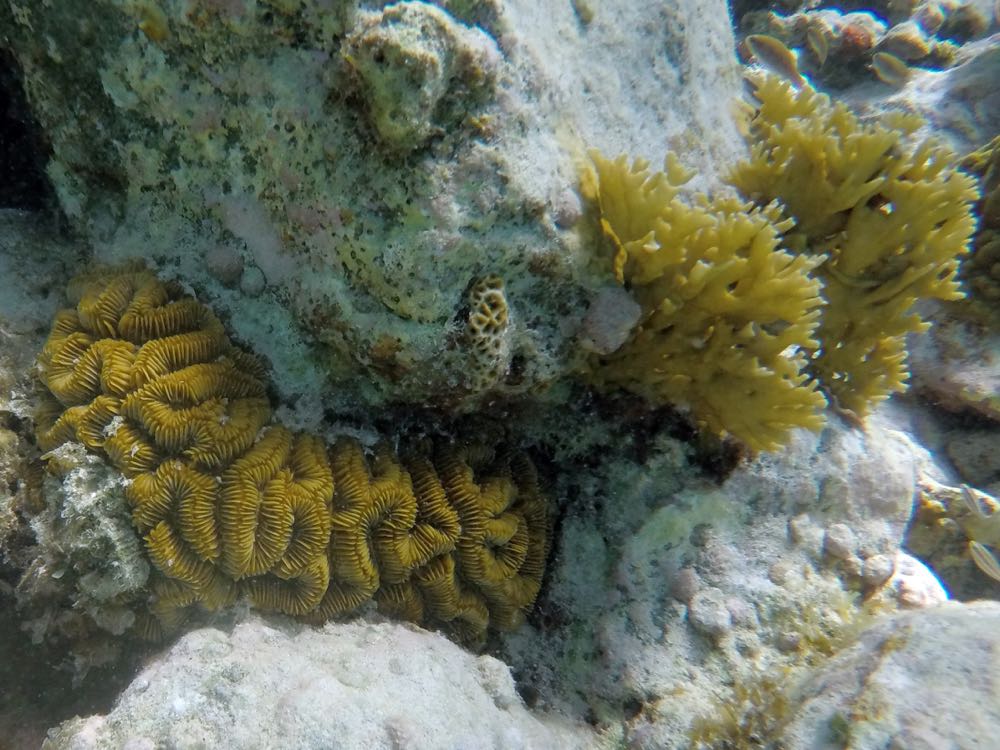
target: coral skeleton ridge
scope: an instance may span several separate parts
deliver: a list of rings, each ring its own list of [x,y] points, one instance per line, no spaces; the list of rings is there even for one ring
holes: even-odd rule
[[[550,539],[548,511],[530,460],[517,453],[496,454],[492,449],[424,445],[400,458],[381,445],[370,459],[356,440],[340,439],[329,449],[314,435],[295,433],[273,422],[264,371],[256,359],[231,344],[220,322],[209,309],[144,269],[96,272],[72,282],[69,293],[77,307],[59,312],[39,360],[42,377],[54,400],[39,411],[38,440],[46,451],[72,440],[102,454],[125,475],[132,518],[156,571],[148,615],[136,624],[141,635],[156,636],[179,625],[193,606],[216,611],[246,596],[256,607],[320,621],[349,613],[374,597],[382,609],[416,621],[440,625],[469,642],[481,641],[487,627],[516,628],[538,593]]]
[[[936,141],[913,142],[920,118],[898,114],[864,125],[847,108],[804,85],[799,91],[774,76],[754,77],[756,104],[749,113],[750,160],[735,166],[728,179],[744,198],[699,196],[683,201],[679,192],[689,176],[670,153],[663,172],[651,172],[644,161],[610,160],[593,151],[582,178],[582,192],[598,210],[600,226],[613,251],[613,272],[643,310],[627,342],[615,351],[591,358],[588,375],[598,385],[623,387],[651,400],[689,408],[696,422],[717,434],[732,434],[752,448],[770,450],[785,444],[792,427],[820,428],[827,394],[839,409],[863,418],[872,405],[907,387],[906,336],[930,327],[912,307],[919,298],[951,300],[963,297],[957,278],[960,260],[968,251],[976,224],[972,208],[978,198],[975,180],[956,168],[957,157]]]
[[[992,141],[963,159],[963,166],[980,178],[982,189],[982,198],[978,206],[980,225],[976,235],[972,256],[964,265],[963,270],[972,301],[995,315],[1000,311],[1000,134]]]

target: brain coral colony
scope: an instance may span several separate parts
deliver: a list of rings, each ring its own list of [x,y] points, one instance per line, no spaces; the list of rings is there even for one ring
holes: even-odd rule
[[[582,188],[599,210],[601,227],[614,251],[614,272],[643,308],[639,324],[621,349],[591,361],[590,377],[600,385],[624,387],[657,402],[687,406],[698,423],[713,432],[732,435],[756,449],[772,449],[786,442],[791,427],[821,427],[825,393],[841,410],[863,418],[870,406],[905,388],[907,377],[905,336],[929,326],[912,308],[920,298],[955,299],[962,296],[956,279],[960,257],[967,253],[975,226],[972,207],[978,197],[975,180],[954,167],[957,157],[934,141],[913,142],[919,119],[900,115],[863,125],[849,110],[806,86],[798,90],[774,77],[758,77],[749,130],[750,159],[734,168],[729,180],[747,202],[729,198],[681,200],[679,190],[688,177],[670,155],[664,173],[650,173],[643,161],[609,160],[595,153]]]
[[[518,453],[498,453],[489,448],[422,445],[399,458],[383,445],[370,458],[355,440],[341,439],[329,450],[313,435],[295,434],[272,422],[263,371],[254,358],[231,344],[218,318],[207,308],[142,268],[92,274],[71,283],[70,296],[78,305],[58,314],[40,359],[43,379],[54,399],[39,420],[38,441],[48,451],[70,440],[102,454],[125,475],[132,518],[158,573],[152,582],[151,613],[137,620],[141,634],[154,637],[177,626],[195,606],[217,611],[245,595],[256,607],[320,621],[348,613],[374,597],[383,610],[415,621],[439,625],[466,642],[480,642],[488,627],[515,628],[538,593],[549,541],[548,511],[530,461]]]

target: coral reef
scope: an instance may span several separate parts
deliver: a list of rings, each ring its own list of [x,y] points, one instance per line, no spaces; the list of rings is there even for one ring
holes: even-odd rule
[[[880,78],[891,85],[904,85],[905,80],[894,81],[880,74],[879,57],[890,55],[901,64],[905,76],[909,65],[930,69],[946,68],[956,63],[960,44],[983,34],[988,26],[981,12],[967,4],[930,1],[917,4],[909,2],[880,4],[866,3],[839,3],[837,7],[809,7],[787,15],[770,10],[751,10],[739,16],[739,26],[745,35],[766,34],[788,46],[795,56],[798,68],[814,85],[844,88],[866,79]],[[742,43],[739,47],[748,61],[751,57],[748,45]]]
[[[792,223],[780,221],[775,206],[760,211],[730,198],[690,205],[677,196],[687,176],[671,157],[664,173],[650,173],[642,160],[629,165],[624,156],[612,161],[592,153],[593,168],[584,174],[583,192],[598,205],[602,230],[614,246],[614,271],[619,282],[627,284],[644,313],[628,341],[615,352],[599,358],[592,366],[591,377],[600,385],[625,387],[655,401],[689,407],[696,421],[716,433],[729,433],[756,449],[773,449],[784,442],[791,427],[820,428],[825,402],[803,371],[807,361],[799,351],[817,346],[813,336],[819,314],[819,282],[809,275],[819,261],[778,249],[781,235]]]
[[[807,87],[798,92],[774,77],[755,78],[756,107],[750,126],[751,158],[735,167],[729,179],[742,194],[762,206],[778,200],[796,225],[784,240],[790,248],[826,256],[814,271],[822,280],[826,304],[816,333],[820,347],[811,353],[810,369],[840,406],[862,417],[871,405],[906,387],[906,334],[926,330],[930,325],[912,308],[917,299],[961,299],[957,276],[959,261],[968,251],[975,225],[972,207],[978,197],[974,179],[956,168],[958,160],[948,148],[932,140],[914,142],[913,134],[922,122],[913,116],[888,116],[874,124],[863,124],[842,104],[832,104],[828,98]]]
[[[538,594],[549,542],[546,504],[529,460],[519,454],[459,446],[423,446],[399,460],[383,445],[370,462],[357,442],[341,438],[328,454],[320,439],[272,423],[263,369],[255,359],[231,344],[220,322],[208,308],[140,267],[116,271],[100,270],[74,280],[69,293],[77,307],[59,312],[39,360],[44,382],[55,400],[39,414],[38,440],[47,451],[73,440],[104,455],[126,478],[125,494],[134,524],[159,575],[152,581],[151,613],[137,624],[138,631],[151,636],[177,625],[194,606],[215,611],[246,595],[258,608],[322,620],[350,612],[376,595],[382,607],[418,622],[435,622],[471,642],[481,640],[488,626],[515,628]]]
[[[921,484],[913,525],[908,534],[907,546],[934,568],[956,598],[966,600],[984,597],[994,591],[998,581],[995,554],[1000,548],[1000,502],[992,495],[982,490],[965,485],[957,487],[924,478]]]

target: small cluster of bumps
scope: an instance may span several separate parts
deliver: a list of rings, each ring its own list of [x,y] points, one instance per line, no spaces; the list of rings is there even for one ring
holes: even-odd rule
[[[538,594],[550,540],[548,510],[530,460],[516,452],[498,453],[488,448],[422,444],[399,458],[383,444],[370,459],[357,441],[342,438],[328,450],[317,436],[294,433],[272,422],[263,369],[253,357],[233,345],[210,309],[145,270],[137,268],[90,274],[71,283],[70,296],[78,305],[58,313],[39,361],[43,379],[53,398],[39,416],[38,440],[44,450],[74,440],[103,455],[125,476],[132,518],[158,574],[152,584],[150,613],[136,623],[140,634],[155,638],[178,626],[196,605],[214,612],[245,596],[257,607],[319,622],[350,613],[374,597],[384,612],[440,627],[466,642],[480,643],[488,627],[515,628]]]
[[[624,387],[655,402],[686,406],[700,425],[718,434],[731,434],[753,449],[772,450],[786,443],[793,427],[820,428],[827,396],[842,412],[863,419],[870,406],[907,387],[906,336],[930,326],[912,307],[919,298],[961,299],[957,276],[961,257],[968,252],[975,225],[976,180],[955,168],[957,157],[936,141],[912,142],[921,120],[902,114],[864,125],[844,106],[806,86],[798,90],[773,76],[754,79],[756,101],[747,124],[751,158],[733,169],[728,180],[741,196],[681,200],[680,189],[690,177],[669,154],[663,173],[650,173],[645,162],[592,154],[592,167],[584,173],[583,192],[598,209],[602,231],[613,247],[615,278],[628,288],[644,311],[629,340],[615,352],[591,359],[588,376],[599,385]]]

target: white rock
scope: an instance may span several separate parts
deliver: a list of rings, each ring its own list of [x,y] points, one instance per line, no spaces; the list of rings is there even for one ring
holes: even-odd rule
[[[398,624],[355,622],[314,629],[288,621],[251,618],[236,625],[230,634],[210,628],[190,632],[140,674],[107,715],[74,719],[51,731],[45,750],[82,750],[117,747],[209,747],[215,750],[257,748],[364,748],[368,750],[452,748],[599,748],[599,738],[589,730],[563,719],[530,714],[518,695],[508,668],[493,657],[472,655],[439,635]]]
[[[732,617],[727,604],[725,594],[717,588],[711,587],[702,590],[695,594],[689,605],[688,615],[689,621],[694,628],[703,634],[712,637],[719,637],[729,631],[732,625]]]
[[[935,574],[923,563],[905,552],[900,551],[895,555],[893,575],[885,585],[894,592],[900,604],[908,608],[923,608],[932,607],[948,601],[949,595]]]
[[[748,685],[766,667],[792,676],[805,661],[823,660],[833,645],[849,637],[867,621],[859,608],[862,560],[881,554],[895,560],[911,517],[917,477],[933,459],[898,428],[906,424],[899,412],[878,410],[863,432],[834,419],[822,434],[797,433],[787,450],[760,456],[735,469],[721,485],[695,473],[669,439],[661,437],[648,448],[644,460],[616,464],[602,483],[591,477],[584,486],[602,503],[594,516],[571,517],[564,525],[547,593],[564,626],[516,634],[507,642],[513,659],[546,678],[536,681],[547,701],[568,703],[578,715],[611,702],[643,705],[640,713],[624,719],[624,741],[638,747],[688,749],[692,719],[719,712],[735,681]],[[940,602],[940,592],[912,565],[897,580],[909,598]],[[850,555],[849,564],[821,553],[825,529]],[[894,588],[885,595],[885,610],[901,606]],[[566,686],[587,685],[579,705],[572,700],[580,691]],[[594,546],[593,529],[600,529],[602,546]]]
[[[849,558],[855,553],[857,544],[855,534],[847,524],[837,523],[832,525],[826,530],[824,540],[824,549],[830,556],[840,560],[845,560]]]

